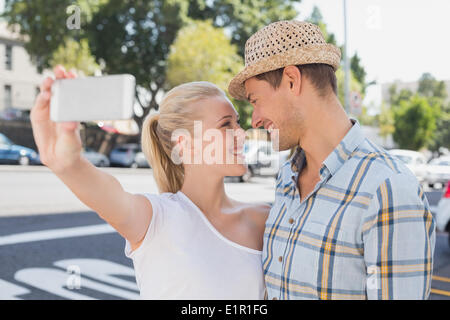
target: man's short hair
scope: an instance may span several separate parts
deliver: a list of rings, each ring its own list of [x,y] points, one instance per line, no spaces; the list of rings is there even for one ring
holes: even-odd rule
[[[319,64],[315,63],[313,64],[297,65],[296,67],[300,70],[301,74],[310,80],[312,84],[318,92],[319,96],[324,97],[329,93],[330,87],[337,96],[337,81],[334,69],[330,65],[326,64]],[[284,67],[279,69],[267,72],[256,76],[257,80],[264,80],[268,82],[275,90],[280,86],[283,73]]]

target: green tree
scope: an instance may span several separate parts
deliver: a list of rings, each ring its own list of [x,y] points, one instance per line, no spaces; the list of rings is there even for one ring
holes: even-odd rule
[[[389,104],[390,104],[392,108],[394,108],[399,105],[401,101],[408,101],[414,94],[411,90],[407,89],[401,89],[398,93],[397,90],[397,86],[398,85],[394,84],[389,87]]]
[[[136,1],[132,2],[117,0],[110,0],[93,16],[92,21],[87,27],[87,34],[93,54],[99,59],[104,60],[106,73],[112,74],[123,73],[132,73],[136,78],[137,87],[144,89],[149,95],[135,94],[143,110],[142,115],[134,115],[134,119],[140,128],[145,117],[151,109],[158,109],[156,98],[165,88],[166,82],[166,70],[169,51],[178,31],[187,22],[187,1],[181,0],[172,0]]]
[[[237,73],[243,68],[243,59],[238,53],[237,46],[232,44],[222,28],[216,28],[212,25],[212,21],[193,21],[185,27],[180,30],[171,48],[170,54],[168,58],[167,77],[167,82],[168,88],[187,82],[196,81],[208,81],[214,83],[226,92],[229,82],[233,77]],[[239,113],[241,120],[241,124],[244,129],[251,127],[251,110],[248,103],[235,100],[229,97]]]
[[[87,40],[83,39],[78,42],[74,40],[69,38],[66,42],[59,47],[53,54],[53,56],[50,61],[50,65],[55,65],[60,64],[64,66],[67,70],[74,69],[83,74],[87,76],[92,75],[98,70],[100,70],[100,66],[96,63],[95,59],[91,54]]]
[[[105,66],[103,71],[110,74],[119,73],[130,73],[136,76],[137,90],[136,97],[143,110],[142,114],[133,117],[140,128],[143,120],[150,110],[158,108],[156,97],[167,89],[166,77],[167,59],[170,49],[179,29],[192,19],[204,20],[211,19],[215,27],[223,27],[231,37],[231,42],[237,45],[238,53],[243,57],[246,40],[257,30],[274,21],[295,18],[298,14],[293,5],[301,1],[285,0],[246,0],[242,1],[230,0],[154,0],[140,1],[104,0],[6,0],[6,8],[4,16],[10,25],[18,25],[22,34],[30,38],[25,47],[41,70],[50,66],[55,51],[70,38],[76,41],[88,40],[89,48],[97,62]],[[81,9],[81,30],[69,30],[66,26],[67,15],[66,8],[73,4],[78,5]],[[149,95],[137,94],[143,90]]]
[[[430,144],[430,150],[434,151],[438,151],[440,147],[444,147],[450,150],[450,102],[445,106],[444,106],[440,115],[437,119],[436,124],[435,137]]]
[[[334,33],[329,32],[328,28],[327,30],[327,25],[324,23],[322,14],[319,8],[315,5],[310,15],[306,20],[307,21],[311,23],[316,24],[320,29],[323,35],[326,42],[335,45],[337,45],[336,40]],[[340,47],[342,53],[343,48],[344,47]]]
[[[428,145],[432,141],[434,132],[436,128],[436,120],[439,114],[439,109],[435,106],[431,106],[426,98],[421,97],[416,94],[408,100],[402,100],[393,110],[395,129],[393,136],[394,140],[399,146],[400,148],[414,150],[418,150]]]
[[[55,51],[60,50],[60,52],[63,45],[72,39],[79,41],[85,36],[85,27],[91,20],[93,16],[107,0],[80,0],[76,1],[70,0],[5,0],[5,9],[1,16],[8,24],[11,29],[18,30],[22,36],[26,39],[25,48],[40,72],[47,68],[52,67],[51,63]],[[72,5],[80,6],[81,22],[81,28],[72,30],[67,28],[66,23],[69,16],[67,9]]]
[[[302,0],[200,0],[189,1],[189,17],[198,20],[212,20],[215,27],[225,28],[230,34],[232,44],[237,44],[239,54],[244,58],[245,43],[250,36],[263,27],[273,22],[281,20],[291,20],[299,15],[294,6],[295,3],[300,3]]]
[[[350,91],[359,93],[364,100],[364,98],[367,87],[376,83],[375,81],[369,82],[366,81],[366,72],[357,53],[355,53],[350,59]],[[322,14],[320,10],[317,6],[314,6],[310,16],[305,20],[307,21],[316,24],[320,29],[327,43],[333,44],[339,47],[342,53],[344,49],[343,45],[339,45],[337,44],[335,35],[329,31],[326,24],[324,23]],[[338,84],[338,96],[342,105],[345,105],[344,91],[345,81],[344,71],[341,67],[336,73]],[[368,114],[368,106],[361,106],[362,112],[358,117],[361,124],[370,125],[374,123],[375,117]],[[343,54],[340,58],[342,63]]]
[[[392,110],[385,105],[387,104],[382,103],[381,108],[381,110],[377,118],[378,120],[378,124],[380,131],[380,135],[385,139],[389,136],[393,134],[395,131],[395,125],[394,116]]]
[[[361,62],[361,58],[359,57],[357,52],[355,52],[355,54],[351,57],[350,62],[350,69],[352,73],[353,73],[355,77],[362,86],[362,93],[365,94],[366,92],[367,87],[377,84],[375,80],[368,82],[366,78],[367,74]]]
[[[431,98],[431,97],[444,100],[447,98],[446,86],[444,81],[438,81],[429,73],[424,73],[419,80],[419,83],[417,93],[425,97]]]
[[[336,75],[338,87],[338,97],[342,105],[346,104],[345,103],[345,85],[345,73],[343,69],[344,68],[340,68],[336,71]],[[359,92],[361,95],[362,99],[364,99],[364,95],[362,91],[362,85],[356,78],[353,73],[352,71],[350,74],[350,91],[353,92]]]
[[[436,80],[430,73],[424,73],[419,80],[419,83],[417,93],[428,99],[430,104],[436,104],[440,111],[440,115],[436,120],[436,130],[433,141],[430,143],[429,148],[433,151],[438,151],[440,147],[450,148],[450,102],[446,102],[447,96],[447,92],[445,82]]]
[[[223,29],[215,28],[210,21],[194,21],[179,31],[176,39],[171,47],[171,52],[168,58],[167,81],[168,86],[171,87],[187,82],[194,81],[209,81],[217,85],[225,91],[231,78],[243,68],[243,59],[237,52],[237,46],[231,45],[230,40],[225,34]]]

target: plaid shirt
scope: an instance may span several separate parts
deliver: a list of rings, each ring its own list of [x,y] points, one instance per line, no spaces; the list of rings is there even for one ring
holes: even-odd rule
[[[428,202],[418,181],[403,163],[372,143],[363,136],[359,123],[352,118],[353,126],[340,143],[326,159],[320,170],[320,180],[312,191],[301,203],[296,182],[299,173],[305,165],[304,151],[299,147],[290,160],[284,164],[277,178],[275,201],[266,224],[263,253],[263,263],[268,299],[427,299],[430,293],[435,241],[435,224]]]

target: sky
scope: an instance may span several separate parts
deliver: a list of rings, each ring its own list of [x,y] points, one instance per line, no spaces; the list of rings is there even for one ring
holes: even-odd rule
[[[351,57],[356,51],[361,58],[361,62],[367,73],[367,81],[375,80],[381,84],[399,80],[403,82],[417,81],[423,73],[430,72],[437,80],[450,80],[450,42],[448,38],[450,30],[450,0],[347,0],[347,23],[348,49]],[[297,19],[303,20],[311,14],[314,5],[318,6],[329,31],[335,34],[338,44],[344,44],[344,17],[343,0],[303,0],[297,7],[300,13]],[[367,105],[372,101],[378,105],[381,99],[381,89],[379,85],[370,88],[364,101]]]

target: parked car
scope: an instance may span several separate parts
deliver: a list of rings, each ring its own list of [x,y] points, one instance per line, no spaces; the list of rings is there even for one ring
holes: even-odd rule
[[[430,187],[437,187],[441,188],[445,186],[446,182],[450,180],[450,156],[446,156],[433,159],[429,162],[427,168],[426,181]]]
[[[445,231],[449,233],[448,239],[449,245],[450,247],[450,181],[448,181],[444,192],[442,197],[439,202],[436,211],[436,217],[435,215],[436,223],[436,229],[439,231]]]
[[[100,167],[107,167],[111,164],[109,160],[105,155],[98,152],[90,148],[86,148],[83,152],[83,156],[94,165]]]
[[[136,154],[135,161],[132,165],[132,167],[137,168],[150,168],[150,166],[146,158],[144,153],[141,151]]]
[[[257,175],[264,176],[276,176],[278,173],[283,163],[288,159],[291,150],[287,150],[279,152],[273,150],[272,143],[268,141],[249,140],[244,145],[244,153],[248,169],[244,175],[240,177],[240,182],[246,182],[253,176]]]
[[[425,182],[427,171],[427,164],[426,157],[421,153],[416,151],[399,149],[393,149],[388,152],[392,155],[403,161],[416,177],[420,183]]]
[[[9,120],[20,120],[29,121],[29,113],[24,110],[22,110],[10,107],[0,111],[0,119]]]
[[[4,134],[0,133],[0,163],[10,164],[31,165],[37,165],[41,164],[40,158],[37,152],[34,150],[14,143],[7,137]]]
[[[132,167],[137,167],[136,156],[141,150],[139,144],[130,143],[132,144],[125,144],[115,147],[111,152],[109,156],[111,166]]]

